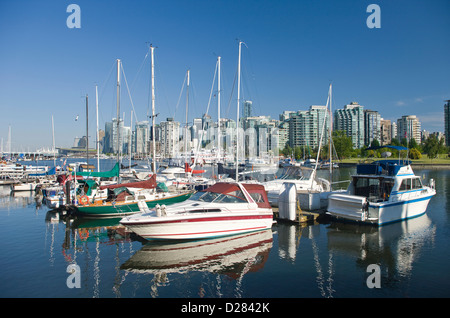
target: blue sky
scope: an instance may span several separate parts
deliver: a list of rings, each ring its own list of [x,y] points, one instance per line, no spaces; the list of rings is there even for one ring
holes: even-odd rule
[[[115,93],[115,59],[121,58],[132,99],[137,120],[145,120],[149,103],[150,60],[145,58],[149,42],[155,46],[156,102],[158,121],[171,116],[183,123],[185,115],[185,97],[177,104],[186,72],[190,68],[192,85],[190,90],[189,113],[190,121],[206,111],[218,54],[222,57],[222,117],[236,118],[236,94],[231,92],[237,68],[238,38],[247,43],[242,52],[242,97],[253,101],[255,115],[269,115],[275,119],[284,110],[306,110],[311,105],[325,105],[329,83],[333,83],[333,110],[355,101],[369,109],[378,110],[383,118],[395,120],[403,115],[418,115],[424,130],[443,131],[443,103],[450,98],[450,2],[446,0],[421,1],[363,0],[346,1],[320,0],[290,1],[258,0],[120,1],[116,0],[24,1],[2,0],[0,6],[0,134],[5,148],[9,125],[12,131],[12,147],[21,151],[52,146],[51,116],[54,116],[56,147],[71,147],[74,137],[85,135],[85,94],[89,95],[89,129],[92,142],[95,132],[95,84],[99,90],[100,128],[116,114]],[[367,6],[372,3],[379,4],[381,11],[381,29],[371,29],[366,26]],[[68,29],[66,7],[72,3],[79,5],[81,10],[81,29]],[[130,123],[131,103],[124,81],[121,93],[121,112],[125,113],[126,126]],[[213,99],[209,114],[217,119],[217,101]]]

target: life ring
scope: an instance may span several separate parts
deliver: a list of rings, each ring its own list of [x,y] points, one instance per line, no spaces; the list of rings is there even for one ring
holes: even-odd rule
[[[88,204],[89,200],[87,196],[85,195],[84,195],[80,197],[79,201],[81,205],[85,205]]]
[[[81,229],[81,231],[80,229],[78,233],[79,235],[81,240],[86,241],[89,236],[89,231],[86,229]]]

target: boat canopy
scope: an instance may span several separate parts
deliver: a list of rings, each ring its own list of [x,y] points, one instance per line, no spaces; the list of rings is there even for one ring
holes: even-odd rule
[[[269,208],[271,207],[269,202],[267,196],[264,186],[259,184],[241,184],[246,190],[255,202],[261,208]],[[210,192],[226,194],[230,194],[242,191],[236,183],[231,183],[219,182],[204,190],[203,192]]]
[[[366,148],[366,150],[375,150],[384,148],[388,148],[398,150],[407,150],[408,148],[401,146],[385,145],[381,146],[377,146]]]
[[[45,172],[40,173],[36,173],[28,174],[28,176],[42,176],[55,175],[56,173],[56,167],[53,167],[53,168]]]
[[[384,174],[390,176],[395,176],[399,172],[401,167],[412,164],[410,160],[398,160],[392,159],[390,160],[381,160],[375,161],[371,163],[363,163],[357,165],[357,174],[367,174],[380,175]]]
[[[112,170],[103,172],[88,171],[76,172],[72,172],[72,175],[82,176],[91,177],[101,177],[105,178],[118,177],[119,175],[120,167],[118,161],[113,168]]]
[[[135,188],[139,188],[150,189],[156,188],[157,185],[156,180],[156,176],[154,173],[151,178],[147,179],[148,180],[134,182],[124,183],[109,185],[100,186],[100,190],[107,189],[113,189],[121,187]]]

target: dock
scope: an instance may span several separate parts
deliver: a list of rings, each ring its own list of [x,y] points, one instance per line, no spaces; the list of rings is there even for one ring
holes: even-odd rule
[[[325,212],[320,210],[314,211],[305,211],[297,209],[296,211],[296,215],[295,220],[291,220],[280,218],[279,213],[279,209],[278,207],[274,207],[272,208],[274,215],[274,219],[278,221],[287,222],[298,224],[307,225],[305,224],[317,222],[320,218],[324,216]]]

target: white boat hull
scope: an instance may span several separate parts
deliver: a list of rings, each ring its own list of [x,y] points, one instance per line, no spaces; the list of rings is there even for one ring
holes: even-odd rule
[[[221,212],[209,212],[206,216],[203,212],[198,216],[193,216],[185,217],[183,214],[179,215],[157,216],[140,220],[136,217],[131,221],[126,218],[122,219],[121,223],[140,236],[146,239],[202,239],[218,237],[269,229],[273,226],[273,214],[271,208],[266,211],[251,212],[251,211],[227,213]]]
[[[391,200],[383,202],[368,202],[366,198],[360,196],[341,194],[334,194],[329,196],[327,214],[340,219],[344,219],[352,221],[367,223],[378,225],[383,225],[408,219],[423,215],[426,211],[429,201],[436,192],[430,189],[424,193],[408,198],[395,197]]]

